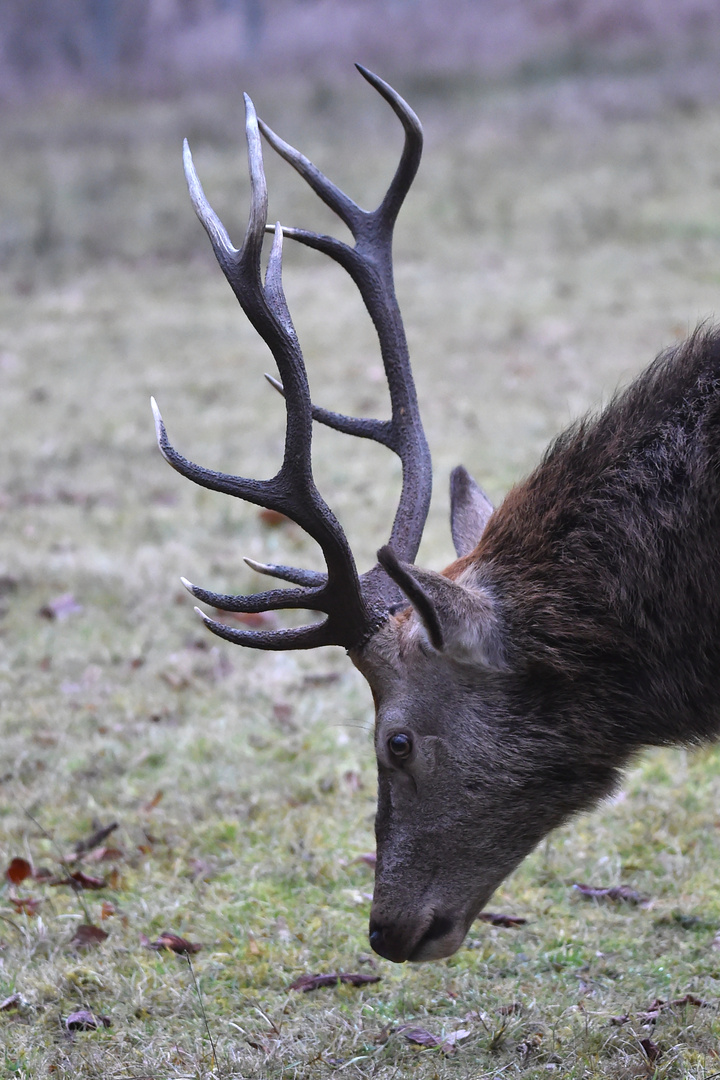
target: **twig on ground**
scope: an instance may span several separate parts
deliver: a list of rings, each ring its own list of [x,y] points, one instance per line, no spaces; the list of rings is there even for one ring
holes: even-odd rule
[[[194,970],[190,954],[187,952],[184,953],[194,985],[207,1035],[212,1049],[212,1054],[213,1068],[217,1067],[218,1061],[216,1049],[205,1010],[202,996],[199,985]]]

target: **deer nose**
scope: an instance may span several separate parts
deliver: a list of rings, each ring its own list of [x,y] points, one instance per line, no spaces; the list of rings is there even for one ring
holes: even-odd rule
[[[451,932],[454,925],[453,920],[441,915],[436,914],[419,938],[411,928],[409,933],[407,928],[384,925],[371,919],[369,940],[374,951],[393,962],[400,963],[410,960],[419,960],[433,958],[434,950],[433,943],[443,938]]]
[[[369,939],[372,949],[381,956],[396,963],[401,963],[407,960],[409,952],[406,935],[399,933],[390,926],[385,926],[371,920]]]

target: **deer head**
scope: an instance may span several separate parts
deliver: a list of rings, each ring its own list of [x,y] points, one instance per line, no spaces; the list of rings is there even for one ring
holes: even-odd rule
[[[542,780],[529,767],[537,750],[531,735],[507,743],[519,710],[507,688],[514,666],[503,607],[488,568],[476,554],[493,506],[462,467],[454,471],[451,484],[451,524],[458,560],[441,574],[413,566],[431,499],[431,462],[420,420],[403,325],[394,292],[391,251],[394,223],[420,163],[423,134],[417,117],[390,86],[360,66],[359,71],[393,109],[405,131],[405,142],[399,166],[380,205],[371,212],[358,207],[308,160],[257,119],[251,100],[246,97],[246,124],[252,196],[244,244],[237,250],[203,194],[186,144],[184,162],[191,198],[223,271],[251,323],[270,348],[280,376],[270,380],[286,401],[287,419],[284,459],[273,479],[258,481],[206,470],[182,457],[171,445],[154,401],[158,446],[171,466],[195,483],[286,514],[321,545],[327,573],[245,560],[256,571],[294,585],[247,596],[219,595],[183,581],[198,601],[234,613],[296,608],[322,613],[324,619],[300,628],[266,631],[231,628],[199,612],[211,632],[231,642],[262,650],[307,649],[329,644],[343,646],[371,686],[377,717],[375,739],[379,773],[376,882],[369,936],[374,950],[393,961],[432,959],[449,955],[459,947],[471,923],[499,883],[547,831],[577,806],[568,791],[550,800],[542,797]],[[283,293],[280,264],[284,236],[315,249],[337,261],[354,280],[377,332],[390,395],[390,420],[362,419],[330,412],[312,404],[304,361]],[[402,460],[402,488],[390,538],[372,569],[359,575],[344,532],[314,484],[311,465],[312,422],[383,444]],[[268,204],[259,132],[349,228],[355,245],[302,229],[266,225]],[[260,263],[264,232],[275,233],[264,279]],[[551,746],[557,768],[562,768],[563,753]]]

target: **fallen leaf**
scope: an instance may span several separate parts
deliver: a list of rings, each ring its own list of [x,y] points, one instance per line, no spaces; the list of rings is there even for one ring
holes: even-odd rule
[[[211,880],[215,872],[213,865],[209,862],[200,858],[193,858],[189,860],[189,867],[193,880],[207,881]]]
[[[27,878],[32,876],[33,871],[30,862],[23,858],[19,857],[14,857],[7,868],[5,875],[12,884],[18,885]]]
[[[500,1015],[506,1016],[519,1014],[523,1008],[522,1002],[514,1001],[513,1002],[498,1008],[497,1011]]]
[[[83,871],[75,871],[66,878],[53,880],[47,883],[54,886],[60,886],[67,885],[77,890],[100,890],[108,887],[108,881],[104,878],[95,877],[84,873]]]
[[[358,772],[354,770],[348,770],[343,773],[342,779],[346,789],[352,793],[359,792],[363,787],[362,778]]]
[[[606,900],[612,902],[622,902],[634,905],[640,905],[648,903],[649,898],[626,886],[617,886],[605,888],[594,887],[579,883],[575,883],[572,887],[587,899]]]
[[[0,577],[0,596],[6,596],[15,593],[18,589],[20,580],[7,574],[2,574]]]
[[[107,877],[107,886],[108,888],[116,891],[120,889],[122,885],[122,879],[119,870],[115,867],[113,867]]]
[[[276,621],[276,617],[270,612],[230,612],[220,609],[215,609],[224,621],[233,621],[241,623],[251,628],[264,628],[275,625]]]
[[[527,923],[527,918],[492,912],[482,912],[477,916],[477,920],[486,922],[493,926],[509,928],[523,925]]]
[[[118,828],[118,822],[113,822],[108,825],[99,828],[88,837],[86,839],[78,841],[75,847],[75,856],[78,857],[98,847],[112,832]]]
[[[441,1045],[442,1052],[448,1055],[456,1051],[458,1042],[465,1039],[470,1036],[471,1031],[466,1029],[460,1029],[448,1034],[444,1039]]]
[[[202,945],[198,943],[194,943],[170,932],[162,932],[155,942],[151,942],[144,934],[140,937],[141,943],[144,947],[158,951],[166,949],[174,952],[180,955],[188,955],[196,953],[202,949]]]
[[[121,859],[125,856],[123,850],[118,848],[112,847],[101,846],[88,852],[83,857],[84,861],[89,862],[95,862],[108,861]]]
[[[159,804],[163,797],[164,793],[162,790],[158,790],[150,801],[142,806],[142,810],[146,812],[150,812]]]
[[[429,1048],[437,1047],[441,1045],[441,1040],[429,1032],[419,1027],[413,1027],[409,1025],[403,1025],[396,1030],[406,1039],[413,1044]]]
[[[667,1001],[657,998],[651,1003],[645,1011],[638,1013],[638,1018],[640,1022],[647,1025],[654,1024],[657,1020],[661,1012],[689,1005],[696,1007],[712,1007],[712,1003],[702,999],[693,994],[688,993],[682,997]]]
[[[42,899],[29,897],[9,897],[10,901],[18,914],[24,914],[30,917],[34,916],[42,903]]]
[[[339,983],[345,983],[356,987],[379,982],[380,976],[357,973],[334,972],[325,974],[303,974],[287,988],[307,992],[323,987],[335,986]]]
[[[628,1013],[620,1015],[612,1016],[609,1019],[609,1024],[613,1026],[621,1026],[629,1022],[631,1018]]]
[[[662,1055],[662,1049],[649,1038],[645,1038],[639,1041],[649,1063],[654,1064],[659,1060]]]
[[[8,1012],[20,1008],[22,1001],[21,995],[19,993],[15,993],[0,1002],[0,1012]]]
[[[46,867],[33,867],[33,880],[40,882],[46,882],[54,877],[53,871]]]
[[[116,908],[111,902],[106,900],[107,901],[103,901],[101,908],[101,919],[105,920],[111,917],[116,914]]]
[[[290,518],[276,510],[267,508],[264,508],[258,511],[258,517],[265,526],[272,528],[288,525],[292,523]]]
[[[65,1021],[65,1026],[68,1031],[89,1030],[96,1030],[101,1027],[110,1027],[112,1022],[109,1017],[83,1009],[70,1014]]]
[[[363,863],[373,868],[376,866],[376,852],[369,852],[360,855],[352,860],[352,864]]]
[[[273,703],[272,709],[274,718],[280,728],[284,730],[291,731],[297,730],[297,726],[293,721],[293,715],[294,711],[293,706],[288,703],[278,701]]]
[[[38,611],[38,615],[49,620],[55,620],[62,621],[74,614],[82,612],[82,606],[78,604],[72,593],[66,593],[57,597],[41,607]]]
[[[74,935],[69,944],[79,948],[93,947],[102,943],[109,937],[108,933],[100,928],[90,924],[80,924],[77,928]]]
[[[319,672],[317,673],[309,673],[304,675],[301,682],[301,689],[327,685],[339,681],[341,677],[339,672]]]

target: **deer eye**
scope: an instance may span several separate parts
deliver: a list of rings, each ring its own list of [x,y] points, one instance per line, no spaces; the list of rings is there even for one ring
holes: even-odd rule
[[[389,737],[387,745],[391,755],[396,759],[401,760],[406,759],[410,754],[412,750],[412,740],[406,733],[398,733]]]

